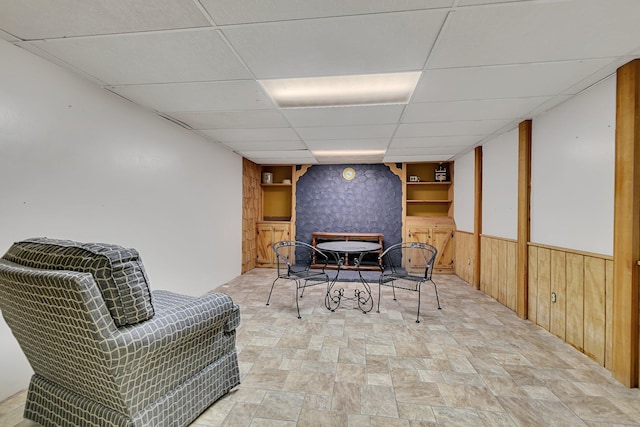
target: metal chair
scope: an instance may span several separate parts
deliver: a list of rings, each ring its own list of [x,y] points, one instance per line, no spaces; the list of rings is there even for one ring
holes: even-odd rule
[[[399,243],[389,247],[380,255],[381,267],[381,274],[379,277],[379,285],[378,312],[380,306],[381,286],[387,286],[392,287],[394,300],[396,301],[395,288],[418,292],[418,306],[416,323],[420,323],[420,291],[422,283],[431,282],[434,286],[437,303],[437,308],[441,309],[436,283],[432,279],[432,273],[437,251],[435,247],[424,243],[414,242],[409,243]]]
[[[301,318],[298,299],[303,297],[305,287],[307,287],[325,283],[329,284],[329,278],[325,270],[328,260],[328,256],[324,253],[312,246],[306,243],[297,241],[280,241],[273,244],[272,248],[276,255],[277,261],[277,276],[272,285],[266,305],[269,305],[270,300],[274,285],[280,279],[287,279],[295,282],[296,288],[296,305],[299,319]],[[312,260],[314,264],[312,269]],[[302,289],[301,293],[298,292]]]

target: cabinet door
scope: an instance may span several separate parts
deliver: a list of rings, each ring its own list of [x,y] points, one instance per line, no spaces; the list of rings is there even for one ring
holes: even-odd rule
[[[256,242],[257,264],[262,265],[269,265],[273,263],[274,259],[273,251],[271,247],[274,242],[273,238],[274,236],[272,224],[257,224],[257,235]]]
[[[274,224],[273,226],[272,243],[273,243],[284,240],[289,240],[289,224]]]
[[[434,266],[434,272],[440,272],[449,271],[453,269],[453,240],[452,242],[453,229],[449,227],[434,227],[431,234],[432,240],[431,244],[437,248],[438,250]]]
[[[412,227],[407,229],[407,243],[413,242],[426,243],[430,244],[430,228],[422,227]],[[424,272],[425,263],[421,256],[412,256],[410,251],[405,254],[406,258],[403,262],[405,268],[412,273]]]
[[[430,228],[426,227],[409,227],[407,231],[407,242],[411,242],[430,243]]]
[[[257,226],[256,250],[257,256],[256,264],[263,266],[274,266],[276,262],[275,255],[272,249],[272,245],[276,242],[289,239],[289,224],[264,224],[258,223]]]

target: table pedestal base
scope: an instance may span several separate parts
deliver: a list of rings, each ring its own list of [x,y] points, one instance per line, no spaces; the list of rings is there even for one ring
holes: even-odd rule
[[[359,309],[365,314],[372,310],[373,304],[373,299],[370,286],[359,271],[358,272],[359,277],[364,289],[355,289],[353,298],[345,295],[345,288],[333,289],[339,275],[339,269],[334,279],[329,285],[325,299],[325,307],[331,311],[335,311],[340,305],[342,300],[353,300],[357,301]]]

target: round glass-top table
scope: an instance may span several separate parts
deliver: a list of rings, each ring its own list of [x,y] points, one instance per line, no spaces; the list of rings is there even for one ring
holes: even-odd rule
[[[381,249],[381,245],[377,243],[358,241],[328,241],[319,243],[315,246],[320,250],[335,253],[366,253],[376,251]]]
[[[318,243],[315,247],[321,251],[331,253],[335,258],[337,265],[337,271],[335,277],[329,285],[325,299],[325,305],[329,310],[334,311],[338,308],[343,299],[355,299],[361,311],[364,313],[371,311],[373,304],[373,299],[370,286],[361,274],[360,263],[363,257],[368,253],[377,251],[381,249],[381,245],[377,243],[360,241],[346,241],[338,240]],[[358,254],[355,263],[359,278],[365,290],[354,289],[354,297],[350,298],[345,296],[343,288],[333,290],[334,286],[338,279],[343,262],[343,255]]]

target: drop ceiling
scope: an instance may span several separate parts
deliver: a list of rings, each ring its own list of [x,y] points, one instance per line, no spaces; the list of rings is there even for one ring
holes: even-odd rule
[[[640,55],[640,1],[634,0],[241,0],[71,0],[0,1],[0,37],[75,72],[108,90],[179,124],[215,144],[219,144],[259,164],[292,163],[360,163],[438,161],[450,160],[515,127],[524,119],[532,119],[615,72],[616,68]],[[406,72],[418,70],[422,74],[408,103],[314,108],[277,108],[257,80]],[[314,156],[313,151],[344,150],[341,157]]]

